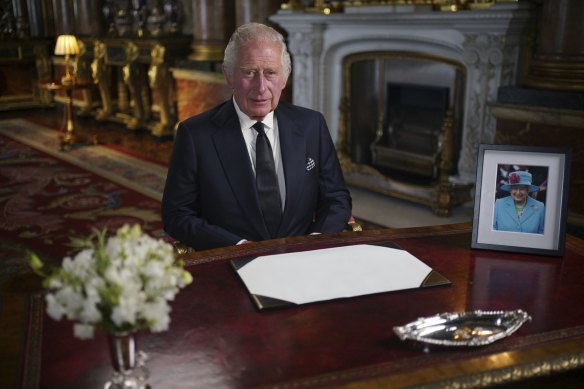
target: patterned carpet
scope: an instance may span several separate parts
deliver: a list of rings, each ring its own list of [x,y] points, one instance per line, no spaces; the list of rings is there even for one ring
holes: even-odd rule
[[[43,259],[57,264],[64,256],[74,254],[69,244],[71,237],[86,237],[94,227],[115,229],[126,223],[140,223],[145,231],[156,237],[165,237],[160,218],[160,203],[166,177],[166,167],[134,156],[114,146],[78,146],[66,151],[59,151],[59,132],[23,119],[0,120],[0,256],[3,267],[0,278],[30,271],[24,259],[27,250],[33,250]],[[382,228],[377,224],[357,219],[364,229]]]
[[[93,227],[115,229],[126,223],[140,223],[150,235],[164,237],[160,215],[160,202],[166,176],[166,167],[143,160],[108,146],[95,146],[77,147],[65,152],[59,151],[58,132],[21,119],[0,120],[0,246],[0,255],[3,267],[0,278],[29,271],[23,255],[26,250],[33,250],[43,259],[53,262],[71,254],[70,238],[87,236]]]

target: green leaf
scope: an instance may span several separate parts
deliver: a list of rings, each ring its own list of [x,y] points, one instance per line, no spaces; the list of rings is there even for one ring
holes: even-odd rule
[[[43,263],[36,253],[32,252],[28,252],[28,258],[29,264],[33,271],[38,275],[45,278],[46,274],[42,271],[42,269],[44,265]]]

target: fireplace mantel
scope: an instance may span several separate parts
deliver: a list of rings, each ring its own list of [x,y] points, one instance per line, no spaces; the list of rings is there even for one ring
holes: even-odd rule
[[[339,144],[340,109],[343,92],[343,59],[350,54],[375,51],[403,51],[433,55],[455,61],[463,65],[466,70],[463,128],[462,140],[458,163],[458,175],[451,177],[452,182],[471,183],[475,181],[477,152],[479,143],[493,143],[495,136],[495,118],[491,115],[488,103],[496,101],[497,90],[501,86],[515,85],[521,65],[522,48],[526,46],[527,28],[535,18],[530,3],[517,2],[513,3],[497,3],[488,9],[453,12],[438,12],[434,11],[399,13],[336,13],[328,15],[298,11],[282,11],[269,18],[287,31],[289,49],[293,58],[293,102],[322,112],[327,119],[333,139]]]

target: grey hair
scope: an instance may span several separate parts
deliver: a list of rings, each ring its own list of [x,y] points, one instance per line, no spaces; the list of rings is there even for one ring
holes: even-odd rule
[[[281,61],[286,81],[291,72],[291,59],[285,43],[284,38],[280,33],[271,27],[263,24],[253,22],[244,24],[237,28],[235,32],[233,33],[225,50],[224,56],[223,67],[229,76],[233,78],[238,52],[238,50],[243,46],[251,42],[273,42],[279,45],[281,49]]]

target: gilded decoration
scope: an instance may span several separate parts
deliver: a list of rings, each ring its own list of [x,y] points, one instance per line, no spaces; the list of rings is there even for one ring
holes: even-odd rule
[[[91,42],[95,54],[91,65],[92,76],[98,87],[101,99],[101,109],[97,110],[96,119],[122,122],[129,130],[148,129],[152,135],[159,137],[172,135],[176,119],[176,100],[174,84],[171,80],[170,69],[175,60],[188,52],[190,36],[153,39],[148,38],[138,39],[102,38]]]
[[[290,0],[281,4],[281,10],[314,12],[327,14],[346,11],[348,9],[356,9],[368,7],[373,10],[383,11],[385,9],[396,9],[391,7],[405,7],[428,6],[432,10],[446,12],[454,12],[464,10],[477,10],[486,9],[498,2],[516,2],[519,0],[387,0],[383,1],[369,0],[357,0],[335,1],[316,0],[312,1],[308,0]]]

